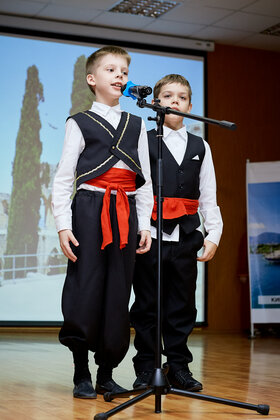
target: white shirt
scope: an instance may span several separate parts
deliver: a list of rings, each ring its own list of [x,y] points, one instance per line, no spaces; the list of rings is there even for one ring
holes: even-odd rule
[[[204,220],[204,226],[207,233],[207,239],[218,246],[222,234],[223,224],[220,209],[217,205],[216,198],[216,181],[214,167],[210,148],[207,142],[203,140],[205,148],[205,154],[200,171],[199,191],[200,189],[199,206],[199,211]],[[185,126],[176,131],[175,131],[165,126],[163,128],[163,141],[170,151],[179,165],[182,163],[186,151],[188,139],[188,135]],[[179,225],[177,225],[171,235],[167,235],[164,231],[162,237],[164,241],[179,241]],[[152,238],[156,238],[156,228],[151,225],[151,232]]]
[[[85,147],[85,141],[81,131],[74,119],[71,118],[66,121],[66,129],[63,149],[61,159],[54,180],[52,192],[52,208],[57,231],[68,229],[72,230],[72,224],[71,197],[73,190],[75,175],[78,159]],[[153,206],[153,197],[152,184],[150,174],[150,167],[147,135],[145,125],[143,119],[138,144],[138,153],[143,175],[146,181],[144,185],[135,192],[129,194],[135,194],[137,215],[138,219],[138,231],[145,230],[150,230],[150,219]],[[94,112],[105,119],[116,129],[121,119],[121,110],[119,104],[113,107],[98,102],[94,102],[90,110]],[[80,185],[78,189],[105,191],[104,189],[92,186],[85,183]],[[123,161],[119,160],[113,167],[131,170]],[[116,194],[116,191],[111,192]]]

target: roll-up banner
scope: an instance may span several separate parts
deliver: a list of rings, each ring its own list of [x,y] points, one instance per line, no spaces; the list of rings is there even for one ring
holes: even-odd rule
[[[247,161],[246,169],[247,187],[247,219],[249,272],[251,305],[251,332],[253,336],[253,325],[257,323],[280,323],[280,161],[251,163]]]

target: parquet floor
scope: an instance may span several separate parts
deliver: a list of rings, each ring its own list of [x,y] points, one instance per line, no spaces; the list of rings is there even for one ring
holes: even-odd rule
[[[133,419],[138,420],[156,419],[161,420],[209,420],[280,419],[280,339],[276,337],[265,337],[252,340],[240,335],[216,335],[197,331],[191,337],[190,346],[194,355],[194,361],[190,366],[194,376],[204,384],[204,394],[255,404],[270,404],[270,412],[268,416],[263,416],[255,411],[178,396],[170,395],[162,396],[162,413],[158,414],[154,413],[155,397],[151,396],[111,418],[119,420]],[[57,332],[41,333],[9,333],[1,331],[0,336],[0,420],[77,420],[92,419],[96,413],[107,411],[125,400],[117,399],[111,402],[104,402],[103,397],[98,395],[97,400],[81,400],[72,398],[72,361],[70,352],[58,343]],[[115,370],[114,377],[122,385],[130,389],[134,376],[131,359],[135,353],[132,343],[128,353],[120,366]],[[94,382],[95,380],[96,368],[91,360],[91,369]]]

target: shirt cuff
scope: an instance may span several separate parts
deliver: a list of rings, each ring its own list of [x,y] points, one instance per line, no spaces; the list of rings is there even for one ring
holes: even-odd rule
[[[212,232],[211,230],[205,238],[207,240],[217,245],[218,247],[220,240],[221,236],[221,232],[215,231],[213,230]]]
[[[141,216],[139,217],[138,218],[138,233],[143,230],[147,230],[150,231],[150,219],[149,217]]]
[[[72,218],[68,218],[64,216],[59,216],[55,217],[55,224],[57,232],[59,232],[63,230],[72,230]]]

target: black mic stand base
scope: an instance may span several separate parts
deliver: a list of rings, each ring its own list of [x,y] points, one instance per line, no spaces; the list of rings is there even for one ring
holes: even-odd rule
[[[99,413],[94,416],[94,420],[104,420],[150,396],[155,394],[155,413],[161,413],[161,396],[164,395],[172,394],[221,404],[228,405],[255,411],[263,415],[268,415],[270,407],[268,405],[262,404],[257,405],[206,395],[196,392],[187,391],[174,388],[170,385],[166,376],[166,369],[160,368],[156,368],[154,371],[150,386],[145,389],[137,389],[131,390],[121,393],[115,393],[108,392],[104,394],[104,399],[106,402],[110,402],[115,398],[129,397],[133,395],[137,395],[135,397],[104,413]]]

